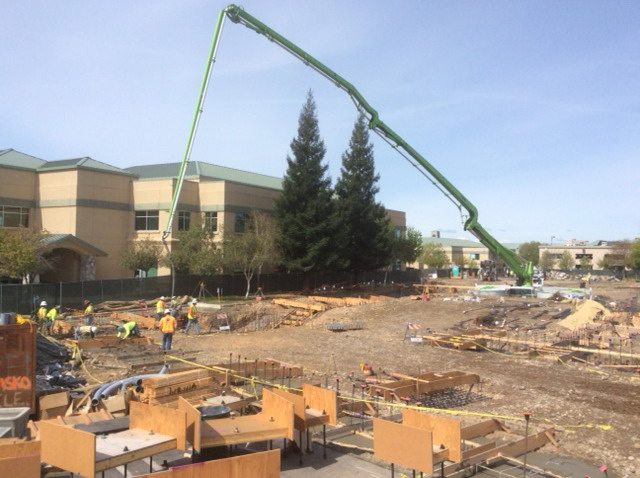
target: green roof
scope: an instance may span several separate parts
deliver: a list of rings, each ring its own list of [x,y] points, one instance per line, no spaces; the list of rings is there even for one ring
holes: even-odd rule
[[[16,168],[34,170],[34,171],[41,166],[46,163],[46,161],[11,149],[6,149],[4,150],[0,150],[0,166],[6,166]]]
[[[48,161],[43,165],[38,168],[38,172],[80,168],[84,169],[128,175],[133,175],[130,172],[93,159],[89,157],[81,157],[83,158],[66,159],[62,160]]]
[[[282,189],[282,178],[259,174],[221,166],[199,161],[195,161],[187,164],[185,175],[185,179],[197,179],[195,178],[234,182],[244,184],[266,188],[280,190]],[[175,178],[178,176],[181,163],[175,163],[159,164],[136,166],[124,169],[127,171],[138,176],[142,179],[162,179]]]
[[[89,157],[48,161],[38,158],[10,149],[0,150],[0,166],[6,166],[16,168],[31,170],[37,172],[41,172],[70,169],[80,168],[98,171],[115,173],[119,174],[132,175],[130,172],[93,159]]]

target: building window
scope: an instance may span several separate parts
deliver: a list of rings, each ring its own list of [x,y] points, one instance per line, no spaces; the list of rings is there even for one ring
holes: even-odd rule
[[[179,211],[178,214],[178,231],[185,231],[189,230],[190,226],[191,213],[188,211]]]
[[[4,206],[0,206],[0,227],[21,227],[19,226],[28,227],[29,225],[29,208],[17,207]]]
[[[218,212],[204,212],[204,227],[211,232],[218,232]]]
[[[249,215],[246,213],[236,213],[235,218],[235,222],[234,231],[237,233],[244,233],[246,229],[248,219]]]
[[[135,230],[138,231],[155,231],[159,230],[159,210],[144,210],[142,211],[135,211]]]
[[[479,260],[480,258],[480,253],[469,253],[469,258],[472,260]]]

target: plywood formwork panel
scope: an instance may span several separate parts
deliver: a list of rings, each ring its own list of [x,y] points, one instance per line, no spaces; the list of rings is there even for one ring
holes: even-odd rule
[[[331,390],[311,385],[312,384],[303,384],[303,395],[307,406],[313,409],[323,412],[329,416],[329,421],[327,422],[331,425],[337,425],[337,394],[335,390]]]
[[[186,414],[184,411],[163,407],[153,406],[137,402],[130,402],[130,412],[129,425],[130,429],[138,429],[150,431],[164,435],[170,436],[176,438],[177,447],[181,450],[186,450],[186,431],[187,425]]]
[[[550,441],[547,435],[553,433],[554,429],[552,428],[533,435],[531,435],[526,438],[522,438],[514,442],[496,447],[492,447],[484,452],[478,451],[475,453],[470,453],[468,458],[465,457],[464,466],[468,466],[495,459],[499,459],[501,455],[515,457],[527,452],[538,449]],[[445,467],[444,472],[445,476],[461,469],[461,463],[455,463]]]
[[[267,389],[263,390],[263,410],[260,414],[204,421],[197,421],[194,425],[194,433],[198,433],[200,429],[200,447],[205,448],[251,442],[287,438],[293,440],[294,420],[294,403]],[[189,424],[193,423],[193,418],[189,418]],[[186,403],[181,406],[186,407]]]
[[[39,426],[39,432],[41,443],[41,461],[65,470],[88,477],[95,477],[96,439],[95,435],[63,425],[56,424],[48,421],[40,421]]]
[[[430,431],[373,417],[374,443],[374,456],[379,459],[415,470],[431,474],[433,470],[433,451],[432,436]]]
[[[443,446],[449,450],[448,459],[455,462],[460,462],[462,458],[461,445],[461,423],[457,420],[443,417],[410,409],[403,409],[402,414],[402,424],[426,430],[431,431],[433,443],[437,448]]]
[[[96,472],[106,470],[167,451],[176,449],[177,445],[177,440],[173,437],[137,428],[100,436],[96,441],[96,449],[95,454],[96,458],[95,469]]]
[[[378,390],[386,402],[394,399],[394,396],[399,399],[404,396],[408,396],[416,393],[416,380],[409,379],[405,380],[400,380],[388,382],[384,382],[379,384],[369,386],[369,395],[376,397]]]
[[[271,450],[262,452],[211,461],[178,467],[163,472],[140,476],[137,478],[245,478],[249,477],[254,478],[280,478],[280,450]]]
[[[273,394],[270,390],[266,389],[263,392],[263,398],[262,402],[263,408],[261,415],[265,415],[269,420],[273,418],[275,422],[287,428],[287,433],[286,437],[292,441],[294,438],[293,430],[294,420],[294,404],[286,399]]]
[[[418,394],[424,394],[465,385],[473,385],[480,382],[480,376],[473,374],[465,374],[461,372],[454,375],[449,375],[428,380],[417,379],[417,390]],[[456,372],[449,372],[452,374]]]
[[[186,421],[186,439],[196,451],[200,452],[201,448],[201,431],[200,427],[201,417],[201,413],[192,405],[188,401],[181,397],[179,397],[178,406],[178,410],[179,410],[185,413]]]
[[[273,388],[271,392],[293,403],[294,405],[294,429],[304,431],[307,429],[306,418],[306,405],[305,398],[301,395],[296,394],[282,390]]]
[[[472,425],[463,428],[461,432],[462,438],[464,440],[480,436],[484,436],[490,433],[494,432],[503,428],[499,421],[495,419],[489,420]]]
[[[4,476],[12,478],[40,478],[41,445],[41,441],[27,441],[15,439],[0,439],[0,470]]]

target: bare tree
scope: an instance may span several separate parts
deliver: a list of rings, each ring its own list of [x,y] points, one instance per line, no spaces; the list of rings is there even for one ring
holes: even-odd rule
[[[247,282],[245,298],[249,297],[252,279],[256,273],[260,274],[265,264],[275,264],[279,262],[280,256],[276,243],[276,224],[274,218],[264,213],[257,211],[252,211],[248,219],[245,232],[225,234],[223,256],[224,265],[234,270],[241,269]]]

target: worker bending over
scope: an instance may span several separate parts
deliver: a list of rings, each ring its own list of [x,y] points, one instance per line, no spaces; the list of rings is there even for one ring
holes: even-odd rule
[[[198,316],[199,314],[197,308],[197,299],[194,298],[189,306],[187,314],[188,321],[185,330],[184,328],[184,333],[187,334],[192,324],[193,325],[197,336],[200,334],[200,330],[198,322]]]
[[[160,329],[162,333],[162,345],[161,350],[165,352],[171,349],[173,335],[175,331],[177,323],[176,319],[171,315],[171,311],[169,309],[165,309],[163,318],[160,321]]]
[[[123,324],[117,327],[117,337],[123,340],[130,336],[140,336],[140,333],[138,325],[135,321],[130,321]]]
[[[74,327],[74,339],[79,340],[84,337],[90,336],[93,340],[97,332],[97,326],[88,326],[78,326]]]

